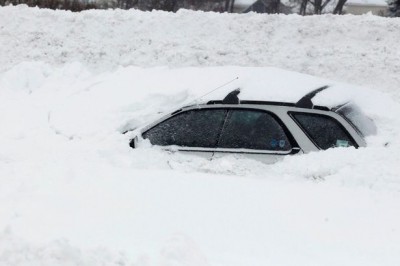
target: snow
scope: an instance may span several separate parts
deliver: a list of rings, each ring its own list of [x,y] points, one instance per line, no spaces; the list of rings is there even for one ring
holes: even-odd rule
[[[235,3],[234,1],[235,6],[244,7],[244,8],[248,7],[254,3],[255,2],[257,1],[255,0],[235,0]]]
[[[391,19],[368,15],[358,16],[335,16],[331,15],[302,17],[297,15],[227,14],[181,11],[176,14],[170,14],[165,12],[113,11],[88,11],[77,15],[69,12],[34,9],[23,6],[0,8],[0,55],[0,71],[4,71],[24,61],[46,62],[52,65],[62,65],[68,62],[80,62],[92,70],[101,72],[128,66],[150,67],[165,66],[175,67],[204,66],[221,66],[230,65],[256,67],[271,66],[363,86],[382,89],[388,92],[397,89],[400,79],[398,36],[400,29],[399,19]]]
[[[318,16],[302,18],[298,16],[232,15],[185,11],[174,14],[159,12],[145,13],[134,11],[93,11],[78,13],[34,9],[19,6],[0,8],[0,183],[0,265],[131,265],[142,266],[157,265],[192,266],[217,265],[400,265],[400,189],[399,162],[400,104],[398,51],[400,20],[365,16]],[[199,100],[218,99],[240,86],[246,99],[262,97],[269,100],[295,101],[310,89],[328,84],[333,86],[316,97],[317,104],[332,105],[345,100],[355,101],[377,124],[379,134],[367,138],[368,148],[340,148],[298,156],[292,156],[272,165],[231,155],[209,161],[201,157],[166,152],[156,147],[130,148],[128,144],[133,133],[121,134],[124,130],[145,124],[182,105],[198,101],[201,96],[228,82],[225,86]]]
[[[381,6],[386,7],[388,6],[388,2],[384,0],[350,0],[346,2],[346,5],[358,5],[375,6]]]

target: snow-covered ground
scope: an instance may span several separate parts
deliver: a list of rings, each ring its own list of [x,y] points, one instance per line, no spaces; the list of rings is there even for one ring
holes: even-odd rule
[[[19,7],[0,8],[0,240],[0,265],[172,265],[176,266],[279,265],[400,265],[400,119],[400,53],[398,49],[400,20],[365,16],[320,16],[316,17],[212,14],[185,11],[175,14],[128,11],[91,11],[77,14]],[[367,139],[369,147],[360,149],[336,149],[287,158],[273,165],[229,156],[210,161],[194,156],[167,153],[155,148],[131,149],[128,145],[130,134],[121,134],[125,129],[138,126],[198,97],[236,77],[240,77],[216,93],[237,88],[259,88],[276,100],[296,101],[310,85],[335,84],[334,89],[318,96],[316,100],[323,105],[350,98],[357,102],[378,125],[378,134]],[[277,69],[270,66],[316,75],[322,78],[315,78]]]

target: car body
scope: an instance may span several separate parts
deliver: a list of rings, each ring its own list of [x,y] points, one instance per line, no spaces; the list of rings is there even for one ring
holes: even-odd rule
[[[223,100],[208,101],[202,104],[194,104],[181,108],[142,128],[137,136],[130,143],[131,147],[136,147],[142,139],[148,139],[152,145],[156,145],[172,151],[190,152],[208,158],[220,157],[226,154],[257,159],[267,162],[274,162],[288,155],[307,153],[337,147],[352,147],[356,148],[366,146],[365,136],[372,134],[376,131],[375,125],[353,103],[346,103],[334,108],[313,105],[311,98],[328,87],[324,86],[307,94],[296,103],[260,101],[248,101],[239,99],[240,90],[231,91]]]

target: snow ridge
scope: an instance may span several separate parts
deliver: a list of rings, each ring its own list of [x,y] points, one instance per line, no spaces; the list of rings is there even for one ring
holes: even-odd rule
[[[23,61],[43,61],[55,66],[76,60],[101,71],[116,67],[133,65],[145,67],[158,66],[183,67],[190,66],[219,66],[226,65],[249,66],[272,66],[360,85],[367,84],[371,87],[383,87],[387,91],[397,89],[400,82],[400,68],[398,64],[400,35],[400,19],[375,17],[371,15],[357,16],[338,16],[330,15],[302,17],[295,15],[225,14],[183,11],[177,13],[128,11],[119,10],[111,11],[92,10],[79,13],[45,10],[22,6],[0,8],[0,70],[3,71]]]

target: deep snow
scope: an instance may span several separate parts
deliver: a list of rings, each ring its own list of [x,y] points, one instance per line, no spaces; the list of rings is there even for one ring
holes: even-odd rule
[[[399,153],[400,109],[398,36],[394,32],[400,29],[400,20],[369,16],[317,17],[207,14],[199,12],[181,12],[175,15],[160,12],[148,13],[125,11],[92,11],[79,14],[17,7],[0,8],[0,125],[0,231],[0,265],[324,265],[400,265],[400,198]],[[287,158],[273,165],[231,156],[208,161],[199,157],[167,153],[155,148],[130,149],[128,144],[131,133],[121,134],[125,129],[139,126],[235,78],[240,77],[209,97],[216,97],[236,87],[261,89],[274,100],[296,101],[307,88],[329,83],[335,88],[315,98],[319,103],[328,105],[344,99],[354,99],[378,125],[378,135],[367,139],[369,147],[361,149],[336,149]],[[265,67],[271,65],[322,76],[317,78]],[[197,66],[225,65],[262,66],[258,68]],[[361,87],[344,84],[345,80]]]
[[[400,18],[384,18],[370,15],[356,16],[335,16],[331,15],[302,17],[295,15],[224,14],[184,11],[180,11],[176,14],[163,12],[115,11],[88,11],[78,14],[69,12],[33,9],[23,6],[0,8],[0,72],[9,69],[22,61],[41,61],[56,65],[77,61],[100,71],[108,71],[119,66],[131,66],[150,67],[167,65],[173,67],[234,65],[241,66],[271,66],[360,85],[379,88],[386,91],[397,89],[400,82],[400,67],[398,61],[400,54],[398,47],[400,26]]]

